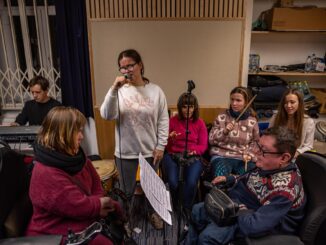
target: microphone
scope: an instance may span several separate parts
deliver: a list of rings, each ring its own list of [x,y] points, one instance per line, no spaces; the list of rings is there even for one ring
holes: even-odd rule
[[[188,85],[188,93],[192,93],[190,92],[195,88],[195,84],[193,80],[189,80],[187,81]]]
[[[131,74],[124,74],[124,78],[127,79],[131,80],[132,76]]]
[[[131,74],[123,74],[123,76],[125,79],[124,81],[121,81],[117,82],[115,89],[116,90],[120,89],[123,85],[127,83],[126,79],[127,80],[127,79],[130,80],[131,80]]]

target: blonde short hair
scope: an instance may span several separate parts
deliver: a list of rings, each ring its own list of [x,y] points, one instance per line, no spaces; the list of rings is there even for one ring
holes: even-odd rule
[[[42,126],[37,139],[38,144],[43,145],[43,146],[65,154],[74,155],[75,153],[75,144],[74,140],[76,135],[80,129],[84,127],[86,123],[86,119],[84,115],[78,110],[74,108],[70,107],[59,106],[55,107],[49,111],[42,124]]]

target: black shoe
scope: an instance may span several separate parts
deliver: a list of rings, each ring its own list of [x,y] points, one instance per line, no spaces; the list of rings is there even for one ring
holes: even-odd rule
[[[188,223],[189,225],[189,223],[191,219],[191,210],[187,208],[184,209],[184,211],[187,225]]]

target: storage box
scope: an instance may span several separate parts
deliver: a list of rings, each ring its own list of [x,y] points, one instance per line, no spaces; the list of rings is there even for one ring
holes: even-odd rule
[[[278,0],[275,6],[276,7],[293,7],[293,0]]]
[[[318,102],[321,103],[321,107],[320,107],[319,111],[321,114],[325,114],[326,112],[326,90],[325,88],[313,89],[315,88],[310,88],[311,93],[315,96]]]
[[[266,23],[269,30],[283,31],[298,30],[326,30],[326,8],[307,8],[303,7],[301,8],[273,8],[265,12],[263,18]]]

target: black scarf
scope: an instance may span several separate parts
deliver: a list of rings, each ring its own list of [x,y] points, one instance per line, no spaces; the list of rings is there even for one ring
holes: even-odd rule
[[[75,156],[73,156],[58,152],[54,150],[50,149],[38,144],[35,144],[34,147],[35,160],[47,166],[53,167],[62,170],[70,175],[74,175],[81,171],[84,166],[86,162],[86,158],[85,154],[82,149],[81,147],[78,152]]]
[[[228,111],[231,116],[232,117],[236,119],[241,113],[242,112],[236,112],[232,110],[232,108],[231,108],[229,109],[228,110]],[[240,118],[239,120],[246,120],[250,115],[250,111],[251,110],[247,109]]]

